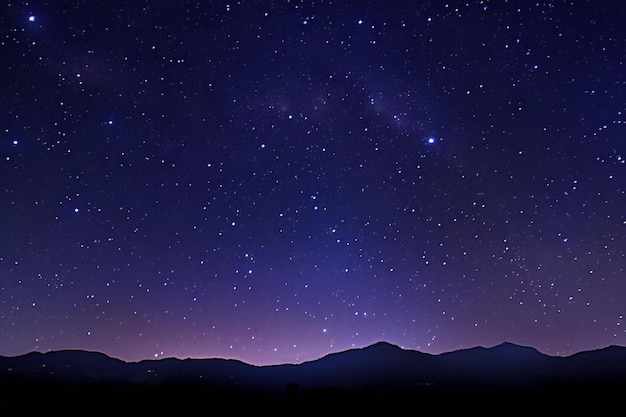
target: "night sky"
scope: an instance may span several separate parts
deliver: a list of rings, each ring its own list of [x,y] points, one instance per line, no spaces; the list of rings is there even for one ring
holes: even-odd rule
[[[167,357],[234,358],[253,364],[297,363],[382,340],[432,354],[511,341],[557,356],[626,342],[626,1],[494,1],[446,2],[404,1],[127,1],[8,1],[0,5],[0,356],[61,349],[96,350],[127,361]]]

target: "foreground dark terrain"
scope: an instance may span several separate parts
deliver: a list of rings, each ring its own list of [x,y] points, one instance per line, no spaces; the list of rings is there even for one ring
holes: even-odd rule
[[[407,350],[385,343],[378,343],[369,347],[332,354],[318,360],[301,364],[258,367],[234,360],[212,359],[166,359],[127,363],[99,353],[79,351],[32,353],[17,357],[0,357],[0,389],[3,415],[24,413],[139,414],[148,413],[214,415],[266,412],[274,414],[332,414],[429,415],[442,413],[507,415],[560,414],[581,413],[591,415],[605,414],[626,415],[626,348],[613,346],[564,358],[544,355],[533,349],[507,343],[488,349],[481,347],[436,355]]]

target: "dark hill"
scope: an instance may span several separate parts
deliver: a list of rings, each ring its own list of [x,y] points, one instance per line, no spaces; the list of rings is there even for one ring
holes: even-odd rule
[[[409,350],[384,342],[380,342],[370,346],[327,355],[319,359],[297,365],[253,366],[237,360],[215,359],[178,359],[172,358],[128,363],[99,353],[74,350],[29,354],[13,357],[0,357],[0,388],[10,400],[6,404],[17,405],[16,399],[25,395],[48,400],[22,403],[30,407],[44,407],[68,396],[78,400],[83,399],[113,407],[103,396],[127,400],[129,404],[160,409],[186,406],[209,400],[217,404],[227,401],[242,407],[265,401],[277,401],[281,404],[322,404],[328,399],[335,401],[339,399],[368,403],[386,404],[393,397],[394,404],[419,403],[434,407],[439,404],[448,407],[460,406],[464,400],[484,408],[483,399],[491,398],[514,400],[539,398],[563,407],[563,401],[575,402],[577,411],[585,404],[599,404],[591,398],[602,397],[602,404],[609,404],[621,397],[613,392],[626,388],[626,348],[614,346],[564,357],[554,357],[542,354],[533,348],[506,343],[489,348],[479,347],[435,355]],[[60,407],[68,407],[70,403],[62,402]]]

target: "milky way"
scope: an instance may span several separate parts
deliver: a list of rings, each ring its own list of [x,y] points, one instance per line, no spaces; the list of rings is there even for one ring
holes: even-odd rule
[[[611,1],[346,2],[20,1],[0,5],[0,356],[70,348],[100,351],[127,361],[165,357],[231,357],[255,364],[296,363],[382,340],[431,354],[509,340],[557,356],[626,342],[626,3]]]

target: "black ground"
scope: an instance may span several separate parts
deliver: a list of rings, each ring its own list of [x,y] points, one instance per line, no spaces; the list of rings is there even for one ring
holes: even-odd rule
[[[531,390],[474,390],[470,389],[438,391],[434,386],[406,392],[381,392],[375,389],[364,388],[355,392],[347,392],[336,386],[309,390],[301,389],[295,384],[288,385],[282,393],[267,393],[226,390],[215,387],[165,384],[151,386],[137,384],[133,385],[60,383],[6,380],[1,383],[2,415],[69,415],[206,415],[304,415],[503,415],[626,415],[626,386],[620,384],[606,385],[548,385]]]

